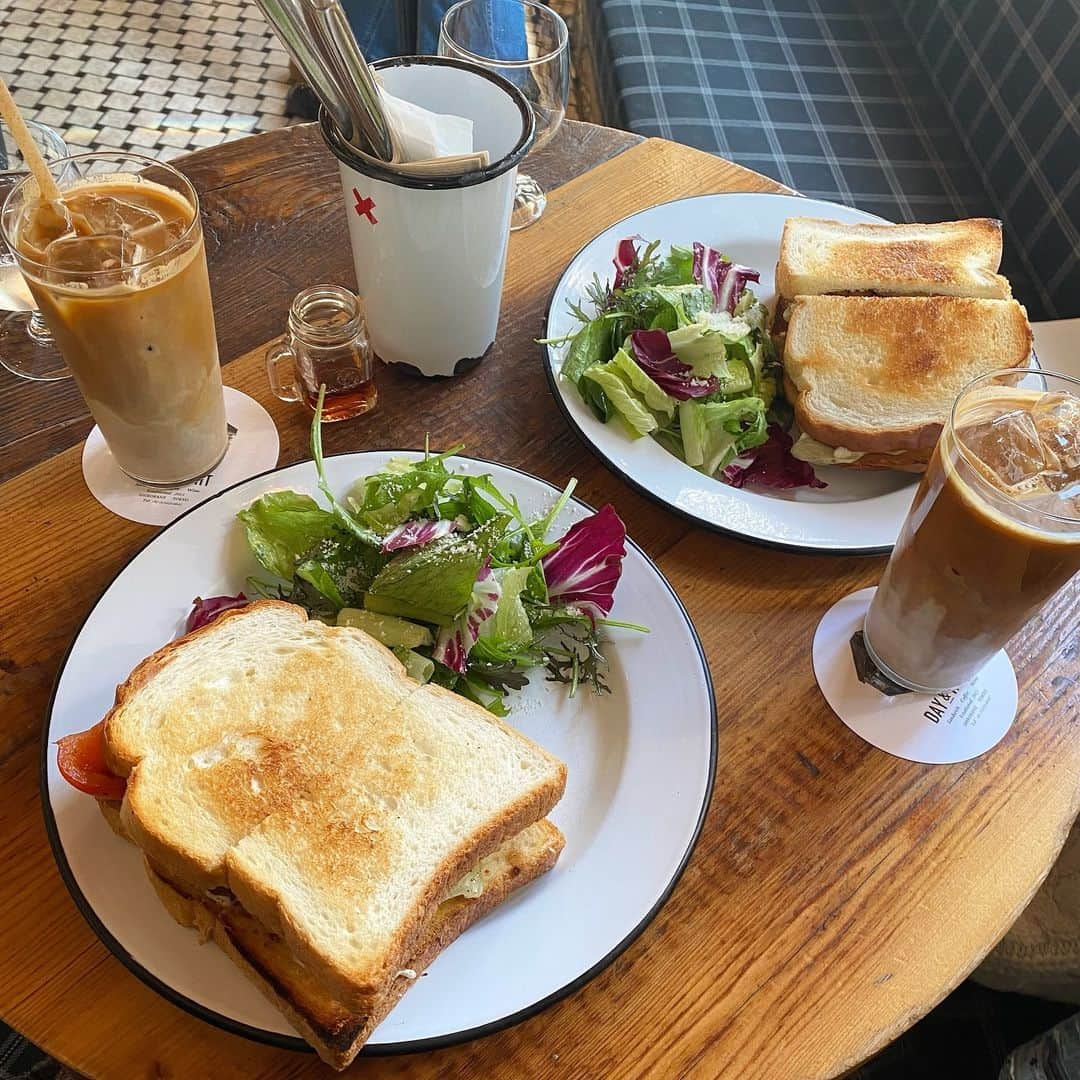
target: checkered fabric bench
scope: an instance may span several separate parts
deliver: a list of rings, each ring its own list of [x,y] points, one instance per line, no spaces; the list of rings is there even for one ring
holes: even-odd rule
[[[77,1075],[46,1055],[22,1036],[0,1021],[0,1080],[81,1080]]]
[[[1080,316],[1080,0],[586,0],[585,36],[596,67],[604,121],[647,135],[667,137],[728,157],[812,196],[857,206],[895,221],[931,221],[966,216],[1000,216],[1006,227],[1005,271],[1033,319]]]

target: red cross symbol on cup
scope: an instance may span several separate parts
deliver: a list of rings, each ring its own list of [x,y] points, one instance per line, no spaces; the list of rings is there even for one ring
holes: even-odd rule
[[[373,225],[377,224],[377,220],[373,213],[375,206],[374,200],[369,197],[362,197],[356,187],[352,189],[356,201],[355,208],[358,215],[365,217]]]

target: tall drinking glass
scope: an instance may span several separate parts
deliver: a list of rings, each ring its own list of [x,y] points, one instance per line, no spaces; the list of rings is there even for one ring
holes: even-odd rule
[[[17,263],[15,256],[0,238],[0,312],[11,313],[0,317],[0,364],[17,376],[37,381],[53,381],[69,378],[70,374],[36,305]],[[9,129],[0,120],[0,205],[15,186],[27,175],[28,171]],[[32,121],[27,121],[27,125],[38,148],[47,161],[54,162],[69,155],[62,137],[53,129]]]
[[[955,402],[867,614],[863,637],[872,660],[894,681],[915,691],[933,693],[962,686],[1080,570],[1080,381],[1069,376],[1013,368],[980,377],[965,387]]]
[[[119,467],[136,479],[155,484],[179,484],[204,475],[217,466],[227,448],[227,427],[198,197],[189,180],[169,165],[136,154],[103,152],[63,159],[50,166],[63,195],[59,203],[40,199],[36,181],[30,176],[11,191],[0,214],[0,235],[14,253],[33,296]]]
[[[520,89],[533,108],[536,121],[536,135],[532,150],[536,150],[551,140],[565,116],[569,92],[570,64],[568,31],[562,16],[538,0],[460,0],[447,10],[441,24],[438,51],[441,56],[466,60],[495,72]],[[538,181],[518,170],[510,229],[519,230],[538,220],[546,206],[546,196]],[[452,102],[445,107],[452,112]]]

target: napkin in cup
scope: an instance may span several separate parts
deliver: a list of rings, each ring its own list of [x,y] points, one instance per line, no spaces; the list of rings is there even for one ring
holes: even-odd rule
[[[491,161],[487,150],[474,151],[473,120],[455,115],[436,113],[390,94],[380,84],[379,93],[389,125],[394,154],[392,162],[397,170],[408,175],[425,176],[454,175],[486,167]]]

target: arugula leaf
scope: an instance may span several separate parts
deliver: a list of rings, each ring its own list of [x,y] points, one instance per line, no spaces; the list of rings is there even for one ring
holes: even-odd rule
[[[445,456],[460,450],[459,446],[443,454],[426,457],[417,462],[399,463],[393,462],[385,469],[364,479],[350,495],[350,502],[357,517],[366,525],[383,536],[405,522],[431,513],[452,476],[444,463]]]
[[[576,385],[586,369],[596,363],[603,362],[609,358],[610,334],[609,320],[599,317],[587,323],[575,336],[560,369],[563,377]]]
[[[471,673],[467,676],[463,676],[436,661],[430,681],[453,691],[483,707],[497,717],[506,717],[510,713],[505,703],[505,691],[498,686],[488,682]]]
[[[321,435],[322,415],[326,389],[326,385],[321,383],[310,435],[310,446],[314,463],[316,468],[318,487],[330,505],[334,515],[345,528],[360,540],[378,546],[380,538],[376,533],[360,524],[347,509],[337,500],[326,478]]]
[[[659,266],[653,277],[653,281],[658,284],[670,284],[675,285],[690,284],[694,283],[693,268],[693,252],[692,248],[672,244],[669,250],[669,254]]]
[[[296,567],[297,576],[308,582],[335,605],[336,609],[358,606],[375,577],[391,556],[351,535],[338,530],[337,535],[316,545]]]
[[[577,485],[577,478],[571,478],[549,511],[533,524],[533,533],[540,541],[544,541],[552,524],[557,518],[571,497]]]
[[[578,388],[584,401],[600,421],[605,423],[609,421],[616,411],[604,388],[598,383],[589,378],[583,376],[578,383]]]
[[[265,494],[237,514],[244,527],[249,546],[261,565],[280,578],[292,580],[298,562],[315,544],[336,534],[339,530],[335,515],[323,509],[309,496],[290,491],[277,491]]]
[[[313,560],[307,560],[297,568],[297,577],[307,582],[329,601],[338,610],[345,606],[345,602],[333,579],[322,565]]]

